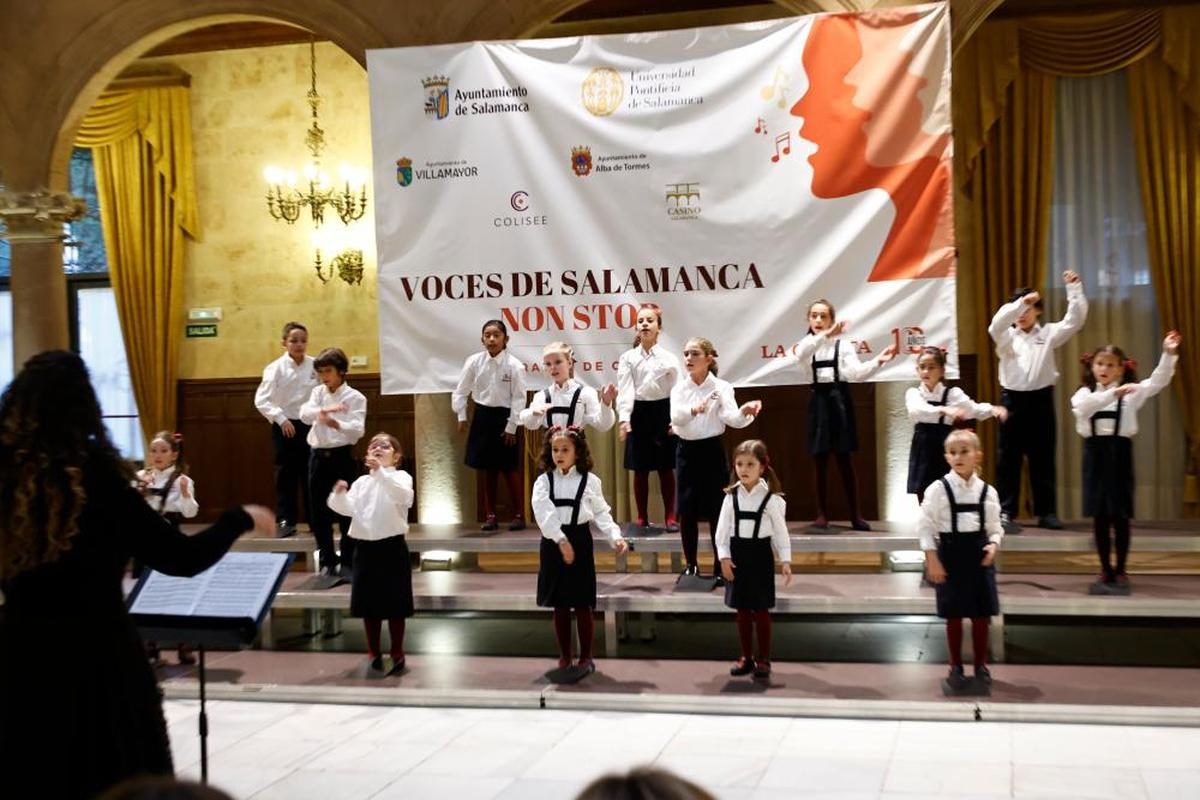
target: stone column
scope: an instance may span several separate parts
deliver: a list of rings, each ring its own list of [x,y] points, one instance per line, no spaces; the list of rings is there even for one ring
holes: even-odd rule
[[[476,515],[476,499],[474,474],[463,462],[463,450],[466,435],[457,433],[457,424],[451,410],[449,393],[435,394],[418,394],[414,396],[414,413],[418,522],[425,524],[458,524],[475,521]]]

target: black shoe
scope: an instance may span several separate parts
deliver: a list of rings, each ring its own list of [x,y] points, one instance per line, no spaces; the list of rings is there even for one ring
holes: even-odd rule
[[[387,673],[388,676],[394,676],[402,674],[405,669],[406,660],[403,656],[398,660],[393,659],[393,664],[391,668]]]
[[[681,574],[681,577],[686,576],[698,576],[698,566],[692,565],[687,565]]]
[[[965,675],[964,669],[962,665],[951,666],[945,683],[952,691],[960,691],[966,687],[969,682]]]
[[[378,656],[370,660],[369,665],[370,670],[374,672],[381,673],[384,671],[384,664],[382,656]]]
[[[498,530],[498,524],[495,515],[488,515],[481,527],[481,531],[493,531]]]
[[[750,658],[741,657],[729,670],[730,676],[743,676],[748,675],[754,672],[756,668],[755,661]]]
[[[762,679],[770,677],[771,671],[771,665],[769,661],[761,660],[755,662],[754,677]]]
[[[677,522],[673,520],[667,520],[665,527],[666,532],[677,532],[680,530],[679,526]]]
[[[595,673],[596,669],[595,662],[590,658],[581,658],[576,665],[577,668],[587,674]]]
[[[714,576],[714,588],[722,588],[726,586],[726,581],[721,573]]]
[[[1011,519],[1007,514],[1003,513],[1001,515],[1001,525],[1005,535],[1013,535],[1021,533],[1023,527],[1019,524],[1011,520]]]
[[[279,520],[276,526],[276,538],[287,538],[295,535],[296,531],[295,524],[287,520]]]
[[[861,518],[857,518],[850,521],[851,527],[853,530],[860,531],[872,531],[870,524]]]
[[[1063,530],[1063,525],[1060,519],[1054,514],[1050,514],[1038,517],[1038,525],[1039,527],[1051,530]]]
[[[989,668],[985,665],[975,666],[974,673],[974,680],[980,684],[990,688],[993,681]]]
[[[508,528],[509,531],[519,531],[525,529],[526,525],[524,518],[521,516],[517,516],[509,523]]]

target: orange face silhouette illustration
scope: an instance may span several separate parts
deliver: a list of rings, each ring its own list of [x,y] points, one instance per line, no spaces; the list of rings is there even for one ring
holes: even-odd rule
[[[927,116],[948,116],[948,97],[936,109],[944,60],[944,43],[929,31],[921,11],[878,11],[851,15],[825,15],[814,21],[803,51],[802,62],[810,83],[807,90],[790,111],[804,120],[798,133],[818,146],[809,160],[813,168],[812,192],[818,197],[831,199],[880,188],[890,194],[895,210],[894,220],[868,281],[947,277],[953,273],[954,251],[951,188],[951,142],[948,123],[935,134],[925,130]],[[921,37],[935,37],[917,52]]]

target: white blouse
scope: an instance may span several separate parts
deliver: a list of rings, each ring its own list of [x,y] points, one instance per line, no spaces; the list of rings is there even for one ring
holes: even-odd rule
[[[334,448],[354,444],[364,435],[367,398],[344,381],[335,392],[330,392],[322,383],[313,389],[309,399],[300,409],[300,419],[311,426],[307,438],[308,445],[313,448]],[[323,408],[343,403],[347,406],[346,410],[332,416],[341,426],[337,428],[318,423],[319,411]]]
[[[164,508],[161,494],[155,493],[143,495],[151,508],[160,513],[179,513],[187,519],[197,516],[199,508],[195,493],[195,483],[187,475],[181,475],[173,483],[166,497]],[[141,490],[144,483],[148,482],[151,489],[160,491],[167,483],[175,471],[175,466],[162,470],[148,468],[138,471],[133,486]],[[189,492],[191,496],[186,498],[182,495],[181,485],[186,480],[190,485]]]
[[[467,420],[468,397],[473,396],[477,404],[492,407],[509,407],[511,412],[504,432],[511,434],[515,432],[526,400],[525,369],[520,360],[504,349],[493,358],[485,350],[474,354],[465,360],[459,381],[451,396],[452,409],[461,423]]]
[[[853,342],[848,339],[830,338],[826,330],[818,333],[810,333],[800,340],[792,351],[791,357],[797,360],[809,383],[834,383],[834,367],[819,367],[813,376],[812,361],[832,361],[837,350],[839,379],[845,382],[859,382],[867,380],[884,365],[879,361],[882,352],[866,362],[859,360]]]
[[[554,406],[569,407],[576,389],[582,388],[577,402],[573,425],[594,428],[599,431],[605,431],[611,429],[615,423],[615,415],[612,408],[602,403],[596,390],[581,384],[572,377],[561,385],[553,384],[549,387],[550,403],[546,403],[545,390],[538,390],[530,401],[528,407],[519,413],[519,422],[527,428],[535,430],[548,425],[566,425],[567,413],[555,413],[552,422],[547,411]]]
[[[255,395],[255,407],[266,419],[277,424],[300,418],[300,408],[309,398],[313,389],[319,384],[314,365],[314,358],[306,355],[298,364],[286,353],[264,368],[260,385]]]
[[[1137,388],[1125,396],[1121,402],[1120,429],[1115,435],[1133,437],[1138,431],[1137,411],[1152,397],[1168,386],[1174,374],[1178,356],[1163,353],[1158,364],[1150,376],[1136,384]],[[1092,434],[1091,417],[1097,412],[1117,410],[1118,399],[1115,395],[1115,389],[1122,384],[1118,382],[1107,386],[1097,385],[1094,391],[1085,386],[1078,389],[1071,399],[1072,409],[1075,415],[1077,432],[1084,438],[1090,438]],[[1114,434],[1115,419],[1105,418],[1095,421],[1096,433],[1101,436]]]
[[[412,477],[405,471],[388,466],[378,468],[355,480],[347,492],[341,493],[331,492],[327,499],[327,506],[337,513],[352,518],[349,536],[362,540],[379,540],[406,534],[408,530],[408,513],[414,498]]]
[[[668,398],[673,387],[684,374],[680,360],[659,345],[655,345],[648,351],[639,345],[623,353],[619,359],[617,384],[618,392],[616,403],[619,422],[630,421],[635,400],[654,401]]]
[[[573,465],[565,475],[556,469],[551,473],[543,473],[536,480],[532,490],[531,504],[534,516],[544,537],[558,543],[567,540],[561,525],[570,524],[573,510],[570,506],[557,506],[550,498],[550,481],[554,480],[554,490],[556,499],[574,500],[582,477]],[[592,523],[615,543],[623,539],[620,529],[612,518],[610,507],[604,497],[600,478],[593,472],[588,472],[586,485],[580,503],[577,524]]]
[[[939,406],[931,405],[931,402],[940,402],[945,388],[940,381],[929,391],[923,384],[907,389],[905,397],[908,416],[913,423],[953,423],[953,418],[947,419],[943,417],[949,409],[965,409],[972,419],[981,420],[990,417],[993,411],[993,405],[988,403],[975,403],[957,386],[951,387],[946,395],[945,405]]]
[[[686,375],[671,390],[671,422],[676,435],[683,440],[700,440],[722,435],[727,426],[740,429],[750,425],[755,418],[742,413],[736,400],[734,390],[731,384],[714,376],[710,372],[702,383],[696,384],[690,375]],[[692,409],[703,402],[707,402],[704,413],[692,415]]]
[[[785,520],[786,502],[780,494],[773,494],[764,509],[759,534],[760,538],[769,537],[775,552],[780,561],[786,563],[791,561],[790,538]],[[716,533],[716,547],[719,558],[731,558],[731,537],[735,535],[739,538],[753,538],[755,521],[747,519],[735,521],[732,494],[727,494],[721,507]],[[757,485],[748,492],[740,482],[735,489],[741,512],[757,512],[768,490],[766,481],[760,479]]]
[[[1081,282],[1067,284],[1068,308],[1063,319],[1059,322],[1033,326],[1029,332],[1021,331],[1015,324],[1027,306],[1020,298],[1006,304],[997,311],[989,326],[989,334],[996,344],[996,352],[999,359],[999,382],[1003,388],[1016,391],[1032,391],[1053,386],[1059,377],[1053,351],[1061,346],[1083,326],[1086,320],[1088,305]]]
[[[936,550],[941,533],[951,531],[950,506],[942,482],[936,479],[926,489],[917,524],[917,532],[922,550]],[[1001,509],[996,489],[988,485],[983,510],[984,526],[989,542],[999,545],[1004,535],[1000,520]],[[953,491],[956,502],[960,504],[977,504],[985,482],[973,473],[965,482],[956,472],[952,471],[945,476]],[[979,517],[974,511],[958,513],[958,529],[961,534],[979,531]]]

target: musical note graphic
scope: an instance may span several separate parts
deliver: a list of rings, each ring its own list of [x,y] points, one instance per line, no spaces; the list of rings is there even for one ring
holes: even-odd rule
[[[781,154],[785,156],[790,154],[790,132],[785,132],[775,137],[775,152],[770,159],[772,163],[776,163],[780,160]],[[779,149],[782,143],[782,151]]]
[[[761,134],[765,135],[767,132],[767,126],[765,120],[758,116],[756,126],[754,130],[755,134]]]
[[[763,100],[770,100],[778,91],[779,97],[776,105],[781,109],[785,107],[787,103],[786,94],[790,87],[790,75],[780,67],[777,67],[773,78],[771,84],[765,86],[760,89],[760,94]]]

